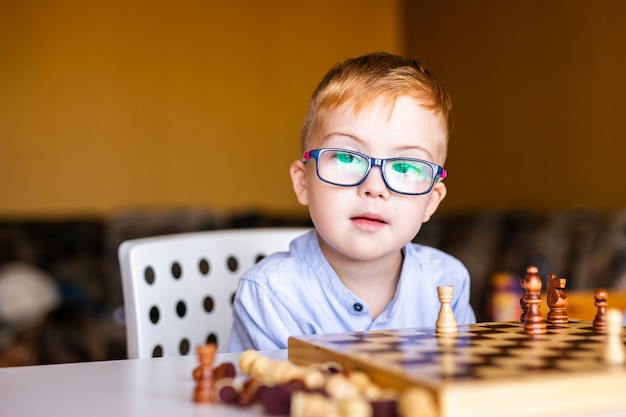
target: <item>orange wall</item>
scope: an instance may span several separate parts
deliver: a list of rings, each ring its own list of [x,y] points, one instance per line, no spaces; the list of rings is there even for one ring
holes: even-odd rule
[[[626,208],[626,116],[626,25],[626,2],[619,0],[584,1],[580,0],[522,1],[481,0],[467,2],[450,0],[412,2],[406,0],[407,51],[428,65],[453,94],[456,119],[447,165],[450,175],[447,181],[449,193],[442,210],[500,209],[523,208],[550,211],[569,209],[610,209]]]
[[[228,211],[256,207],[290,213],[306,213],[294,199],[287,170],[291,161],[299,156],[298,134],[309,95],[325,71],[340,59],[379,49],[414,56],[439,76],[454,97],[456,120],[447,164],[449,193],[440,211],[524,209],[555,210],[584,208],[613,209],[626,207],[623,168],[626,162],[626,82],[626,29],[623,24],[626,2],[619,0],[579,1],[566,0],[511,2],[497,0],[457,1],[370,0],[270,1],[156,1],[3,0],[0,4],[0,216],[67,215],[78,213],[108,213],[120,209],[142,207],[202,206]]]
[[[357,0],[296,2],[290,0],[252,1],[85,0],[31,1],[3,0],[0,5],[0,216],[72,215],[78,213],[108,213],[120,209],[140,207],[202,206],[225,210],[257,207],[278,211],[304,213],[293,195],[288,174],[289,163],[299,157],[299,128],[311,91],[331,65],[345,58],[379,49],[402,54],[400,1]]]

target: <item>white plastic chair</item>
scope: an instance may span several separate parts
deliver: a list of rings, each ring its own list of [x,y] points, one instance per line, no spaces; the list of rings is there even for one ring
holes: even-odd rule
[[[218,345],[218,353],[227,351],[232,323],[232,302],[241,275],[263,257],[279,251],[288,251],[290,240],[310,230],[305,228],[255,228],[185,233],[128,240],[121,244],[118,251],[120,263],[124,299],[128,358],[141,358],[186,355],[194,352],[197,345],[215,341]]]

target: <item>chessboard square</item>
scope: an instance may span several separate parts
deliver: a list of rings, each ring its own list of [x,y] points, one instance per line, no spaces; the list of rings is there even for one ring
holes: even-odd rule
[[[492,329],[496,329],[503,332],[516,332],[520,330],[522,325],[518,322],[514,322],[510,321],[512,322],[498,322],[486,323],[485,326]]]
[[[500,332],[499,330],[488,328],[482,328],[480,329],[474,329],[471,333],[470,337],[472,340],[479,339],[483,339],[489,337],[506,337],[505,335],[512,334],[508,332]]]
[[[592,350],[600,348],[605,345],[606,338],[595,338],[597,339],[586,338],[586,339],[574,342],[575,346],[576,346],[581,349],[590,350]]]
[[[559,357],[563,356],[562,351],[543,348],[524,348],[520,349],[506,350],[511,356],[522,357],[526,358],[530,361],[530,358],[542,358],[540,359]]]
[[[427,363],[431,361],[434,354],[432,351],[424,354],[407,354],[407,352],[395,352],[381,353],[370,355],[358,355],[368,359],[374,359],[379,362],[383,362],[386,364],[403,364],[401,365],[420,364]]]
[[[579,358],[565,359],[561,359],[556,362],[556,366],[564,371],[571,372],[580,372],[604,369],[604,363],[601,361],[599,356],[597,354]]]
[[[547,340],[539,342],[535,341],[526,341],[518,348],[523,350],[525,353],[529,354],[549,356],[556,356],[560,355],[562,351],[571,348],[571,344],[560,340]]]
[[[469,329],[465,330],[462,330],[460,329],[455,333],[457,338],[468,338],[472,337],[474,333],[470,330]]]
[[[480,323],[469,324],[471,325],[462,326],[464,331],[471,332],[483,330],[490,329],[490,326],[494,323],[490,322],[478,322]]]
[[[556,339],[554,340],[549,340],[545,345],[546,348],[555,350],[560,351],[567,350],[571,349],[573,343],[569,340]]]
[[[489,360],[492,356],[492,355],[472,354],[465,355],[459,355],[457,359],[458,363],[465,364],[472,366],[479,366],[489,362]],[[502,353],[494,353],[494,356]]]
[[[402,347],[425,346],[434,347],[432,346],[437,346],[437,339],[432,336],[425,336],[420,336],[415,337],[411,336],[404,336],[397,338],[396,343],[397,346]]]
[[[407,328],[405,329],[401,329],[390,331],[388,333],[401,337],[411,337],[415,336],[419,337],[426,336],[431,336],[436,335],[436,328]]]
[[[605,334],[594,333],[593,335],[590,335],[586,337],[586,339],[590,344],[595,343],[601,343],[601,344],[605,343],[606,339],[607,339],[607,335]]]
[[[465,379],[471,377],[473,374],[472,368],[465,364],[460,364],[453,360],[454,359],[446,361],[445,360],[440,363],[440,377],[445,380],[458,380],[460,377]]]
[[[536,369],[546,367],[547,363],[546,359],[541,356],[535,356],[531,355],[529,356],[519,356],[497,357],[492,358],[493,365],[506,367],[507,369],[511,367],[515,368],[515,369],[519,368]]]
[[[583,334],[556,333],[558,334],[548,334],[549,340],[558,342],[563,343],[571,344],[572,342],[583,341],[588,337]]]
[[[402,338],[394,337],[389,337],[387,338],[383,338],[377,339],[367,343],[367,345],[371,346],[373,350],[384,350],[393,351],[402,350],[406,348],[410,348],[417,345],[437,346],[432,340],[420,341],[410,340],[406,340]]]
[[[585,328],[575,327],[553,327],[547,329],[547,334],[573,334],[571,335],[578,334],[588,334],[589,330]]]
[[[500,332],[482,333],[483,338],[494,339],[524,339],[528,337],[527,335],[522,332],[521,331],[513,332]]]
[[[439,346],[430,344],[428,345],[413,345],[411,346],[407,345],[403,345],[398,351],[405,355],[409,356],[413,356],[426,354],[430,354],[434,352],[439,352],[440,350]]]
[[[585,360],[583,361],[591,360],[595,360],[601,357],[601,349],[577,349],[568,351],[568,357],[578,360]]]
[[[343,342],[320,343],[320,346],[326,347],[330,349],[344,351],[349,351],[357,353],[376,353],[390,349],[388,345],[372,343],[368,343],[363,341],[353,341],[349,342],[341,341]]]
[[[365,340],[374,340],[382,338],[387,338],[391,335],[387,332],[383,331],[361,331],[359,332],[354,332],[353,335],[355,338]]]
[[[473,340],[471,344],[472,346],[495,347],[506,347],[520,345],[524,339],[510,338],[496,338],[492,339],[490,338],[485,339]]]
[[[451,333],[443,333],[437,337],[437,347],[442,351],[453,351],[459,348],[469,345],[469,339],[460,339],[456,337]]]
[[[495,335],[503,334],[501,335],[510,334],[523,334],[523,330],[521,324],[516,322],[511,322],[497,323],[486,323],[478,329],[472,329],[477,331],[478,334],[497,334]]]
[[[481,367],[475,367],[473,370],[475,378],[486,379],[509,379],[514,378],[527,377],[528,375],[527,371],[520,367],[509,366],[505,367],[501,366],[485,366]]]
[[[295,336],[299,339],[310,343],[321,344],[328,344],[332,343],[341,344],[369,343],[370,341],[362,335],[365,332],[352,332],[350,333],[330,333],[326,334],[322,333],[317,334],[303,335]]]
[[[495,355],[499,355],[503,354],[503,349],[497,346],[479,345],[468,347],[467,351],[470,356],[480,356]]]
[[[409,377],[417,381],[431,381],[429,382],[439,381],[441,376],[441,368],[439,364],[433,363],[429,363],[416,366],[408,365],[403,368],[403,373]]]

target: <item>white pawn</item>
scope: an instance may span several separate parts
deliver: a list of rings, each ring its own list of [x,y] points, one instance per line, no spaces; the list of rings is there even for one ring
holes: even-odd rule
[[[606,363],[613,365],[623,365],[626,361],[626,348],[625,348],[622,336],[623,330],[623,313],[617,309],[609,309],[606,314],[606,341],[604,353],[604,359]]]
[[[451,302],[453,298],[453,292],[454,288],[451,286],[437,286],[438,297],[441,305],[436,323],[436,333],[446,333],[457,332],[458,328],[455,316],[451,306]]]

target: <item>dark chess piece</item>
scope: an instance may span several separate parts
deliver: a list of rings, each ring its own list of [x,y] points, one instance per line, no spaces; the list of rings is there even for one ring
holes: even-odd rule
[[[594,305],[597,309],[597,312],[594,318],[593,322],[593,326],[595,330],[599,333],[604,333],[606,330],[606,311],[608,303],[608,293],[606,289],[597,289],[594,293]]]
[[[198,358],[200,363],[199,366],[194,369],[192,374],[196,383],[193,394],[193,401],[199,403],[208,403],[212,402],[212,391],[214,383],[213,374],[213,367],[215,360],[217,346],[214,344],[208,344],[206,345],[202,345],[197,348]]]
[[[531,335],[538,335],[546,333],[546,324],[544,319],[540,312],[542,282],[536,267],[531,266],[527,269],[526,284],[526,293],[527,291],[526,301],[528,305],[528,311],[523,325],[524,333]]]
[[[524,323],[526,319],[528,309],[527,296],[527,291],[526,287],[527,277],[522,277],[520,280],[520,285],[522,289],[522,294],[519,301],[521,310],[522,312],[520,316],[520,323]],[[532,266],[527,268],[527,276],[529,271],[533,270],[537,273],[537,268]]]
[[[567,312],[565,311],[567,306],[567,298],[563,290],[566,285],[566,278],[560,278],[555,274],[548,274],[547,279],[547,306],[550,308],[546,318],[546,322],[552,324],[567,324],[569,321]]]

